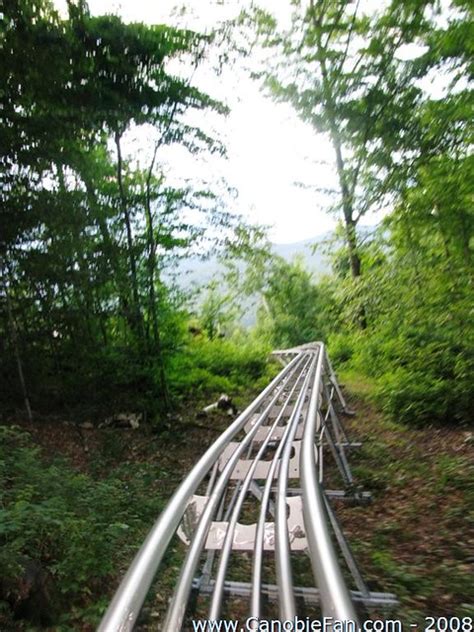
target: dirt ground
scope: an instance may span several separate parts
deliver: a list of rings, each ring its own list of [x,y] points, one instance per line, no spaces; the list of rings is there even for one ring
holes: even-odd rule
[[[346,381],[346,394],[357,415],[344,421],[351,439],[364,442],[361,448],[351,450],[350,461],[358,485],[372,493],[372,503],[362,506],[352,506],[339,502],[335,504],[339,518],[366,580],[371,590],[395,593],[401,605],[389,612],[371,612],[373,618],[400,618],[407,630],[416,625],[423,627],[426,617],[472,617],[474,613],[474,487],[473,476],[474,434],[472,428],[437,428],[411,429],[388,421],[367,398],[359,384]],[[195,411],[187,407],[169,421],[170,430],[158,436],[146,430],[82,428],[71,422],[47,417],[34,424],[18,423],[28,430],[47,455],[61,454],[80,470],[87,471],[103,459],[104,467],[112,462],[143,461],[160,463],[160,470],[167,473],[162,483],[170,495],[195,462],[230,421],[226,415],[214,414],[205,419],[196,419]],[[146,618],[153,617],[139,629],[157,630],[167,602],[166,590],[158,590],[156,602],[148,608]],[[165,586],[171,587],[176,571],[172,563],[164,572]],[[239,616],[245,605],[236,600],[234,613],[227,611],[228,616]]]
[[[373,494],[373,502],[365,507],[338,507],[338,515],[371,589],[396,593],[401,606],[390,614],[401,619],[408,628],[413,623],[423,626],[426,617],[461,617],[474,615],[474,434],[472,428],[436,428],[412,429],[387,421],[377,409],[358,393],[358,385],[347,383],[349,400],[358,415],[346,422],[351,436],[362,441],[364,445],[350,455],[357,481]]]

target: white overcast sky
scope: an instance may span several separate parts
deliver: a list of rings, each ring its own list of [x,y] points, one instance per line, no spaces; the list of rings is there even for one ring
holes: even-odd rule
[[[326,137],[315,134],[312,128],[299,120],[289,105],[275,103],[260,92],[259,86],[248,77],[244,70],[235,67],[216,78],[206,69],[199,70],[192,79],[199,87],[213,96],[226,100],[232,111],[228,117],[217,122],[213,116],[212,122],[223,135],[228,151],[228,159],[224,162],[213,157],[206,159],[191,157],[179,149],[167,150],[163,158],[167,163],[170,176],[174,173],[184,174],[188,177],[216,178],[222,175],[239,193],[235,209],[253,222],[271,226],[269,237],[275,243],[287,243],[307,239],[322,234],[335,226],[336,219],[327,213],[328,200],[313,190],[300,187],[295,183],[302,182],[317,187],[329,187],[335,184],[332,149]],[[128,22],[136,21],[153,24],[177,22],[172,13],[178,0],[87,0],[92,14],[116,13]],[[188,26],[197,30],[211,28],[216,21],[234,16],[247,0],[186,0]],[[284,23],[289,19],[290,0],[260,0],[259,5],[268,8]],[[147,138],[142,133],[135,136],[128,146],[144,152]],[[66,0],[54,0],[60,11],[65,11]],[[363,0],[366,5],[380,4],[380,0]],[[365,223],[374,223],[378,218],[365,217]]]

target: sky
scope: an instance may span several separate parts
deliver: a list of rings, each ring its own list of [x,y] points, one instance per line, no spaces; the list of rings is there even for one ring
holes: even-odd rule
[[[327,211],[329,201],[323,194],[316,191],[317,187],[329,188],[336,185],[336,180],[332,148],[327,137],[316,133],[310,126],[301,122],[288,104],[277,104],[263,94],[258,84],[250,78],[243,67],[236,66],[217,77],[204,67],[193,74],[193,82],[213,96],[226,100],[232,112],[226,117],[213,117],[209,124],[215,127],[224,140],[228,154],[227,159],[193,157],[178,148],[165,148],[160,158],[170,178],[179,173],[190,177],[224,179],[239,192],[234,208],[251,222],[269,226],[269,238],[276,243],[289,243],[312,238],[335,228],[336,218]],[[178,0],[87,0],[92,14],[117,13],[127,22],[138,21],[152,24],[163,23],[174,23],[173,12]],[[247,0],[187,0],[187,26],[199,30],[211,28],[216,22],[234,16]],[[127,146],[129,154],[145,155],[151,148],[151,138],[143,132],[132,132],[129,136]],[[271,10],[282,24],[289,21],[290,2],[285,1],[260,0],[259,5]],[[65,12],[66,0],[54,0],[58,9]],[[366,215],[364,224],[374,224],[379,218]],[[377,0],[363,0],[369,6]]]

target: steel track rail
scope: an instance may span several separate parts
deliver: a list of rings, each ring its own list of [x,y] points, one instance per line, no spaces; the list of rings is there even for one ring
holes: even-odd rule
[[[221,616],[224,594],[249,597],[249,616],[262,617],[262,594],[278,600],[281,621],[293,619],[297,614],[296,598],[320,604],[322,615],[340,621],[357,621],[356,602],[367,605],[394,604],[394,596],[369,591],[349,547],[329,499],[350,499],[355,502],[367,501],[370,495],[355,488],[345,449],[358,445],[350,441],[338,413],[352,414],[345,401],[323,344],[319,342],[274,352],[285,367],[277,376],[211,446],[183,481],[156,522],[123,579],[99,627],[99,632],[127,632],[132,630],[167,547],[176,532],[188,547],[161,631],[178,632],[182,627],[192,591],[209,596],[208,620],[216,620]],[[227,577],[231,554],[249,550],[252,554],[251,583],[229,581]],[[293,585],[292,556],[300,551],[308,553],[314,578],[314,587],[299,587]],[[343,490],[326,489],[325,475],[329,455],[340,478]],[[263,583],[263,558],[272,551],[276,574],[276,585]],[[249,504],[258,511],[258,520],[250,526],[244,512],[249,510]],[[356,590],[349,588],[341,564],[346,567]],[[195,495],[207,480],[204,496]],[[299,478],[299,488],[289,481]]]
[[[245,478],[239,494],[238,500],[233,510],[230,522],[226,534],[220,557],[213,595],[209,612],[209,619],[213,620],[218,618],[221,610],[222,601],[224,590],[226,572],[232,547],[232,543],[236,525],[240,513],[247,493],[253,480],[253,475],[260,459],[263,455],[271,439],[272,433],[279,423],[288,404],[288,400],[295,391],[302,376],[310,361],[309,359],[305,365],[302,372],[295,383],[291,390],[288,398],[269,430],[265,439],[261,445],[253,462]],[[276,455],[273,461],[276,462]]]
[[[261,613],[261,594],[262,572],[264,541],[264,530],[265,520],[272,490],[272,484],[281,455],[284,448],[295,421],[299,421],[294,413],[292,419],[287,425],[281,441],[275,453],[268,476],[266,480],[261,501],[260,512],[257,527],[253,553],[252,584],[251,615],[255,618],[259,618]],[[299,406],[302,401],[302,397],[300,393],[297,404]],[[276,489],[277,496],[279,493],[279,486]],[[278,508],[281,514],[281,507]]]
[[[320,592],[320,598],[324,615],[342,621],[357,621],[356,612],[343,576],[331,538],[328,522],[323,491],[319,482],[314,452],[314,437],[321,429],[321,419],[319,407],[320,393],[323,377],[324,345],[321,345],[308,414],[308,418],[304,432],[300,465],[303,506],[303,514],[309,553],[315,580]]]
[[[138,617],[145,598],[168,545],[182,518],[188,502],[219,457],[225,447],[243,428],[246,422],[268,396],[272,393],[300,362],[301,357],[297,355],[293,359],[211,446],[201,458],[181,484],[156,522],[136,556],[121,583],[98,628],[98,632],[126,632],[131,631]]]

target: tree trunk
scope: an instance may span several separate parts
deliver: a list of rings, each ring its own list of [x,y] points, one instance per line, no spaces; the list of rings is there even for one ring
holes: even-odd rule
[[[102,239],[104,251],[113,273],[122,311],[128,325],[133,331],[135,326],[135,321],[130,306],[130,302],[129,289],[123,275],[119,259],[116,250],[116,244],[112,238],[108,227],[100,208],[93,185],[85,175],[80,174],[86,188],[88,202],[90,207],[94,209],[94,218],[97,223]]]
[[[156,156],[156,146],[154,155],[148,172],[146,184],[146,191],[145,212],[147,228],[148,250],[148,261],[149,307],[152,326],[153,344],[153,350],[159,367],[160,385],[165,406],[168,410],[170,406],[168,385],[167,382],[161,343],[160,327],[158,319],[157,304],[155,286],[157,265],[156,250],[157,245],[155,239],[152,210],[151,207],[151,186],[152,172]]]
[[[329,131],[336,158],[336,165],[341,195],[341,201],[345,227],[346,239],[348,249],[352,278],[361,276],[361,263],[357,245],[356,225],[358,221],[354,218],[353,205],[353,197],[348,186],[346,169],[342,151],[342,143],[337,124],[336,107],[331,87],[331,82],[326,62],[327,52],[322,42],[320,26],[316,18],[314,5],[311,1],[313,19],[316,36],[317,55],[321,72],[324,107],[329,127]]]
[[[342,142],[337,125],[336,108],[331,86],[331,82],[326,62],[326,51],[322,43],[320,27],[312,11],[316,35],[317,52],[321,73],[324,102],[324,108],[329,128],[329,132],[336,158],[336,165],[341,195],[341,203],[344,220],[346,244],[348,251],[352,279],[357,279],[362,273],[360,256],[358,252],[358,244],[356,228],[358,220],[354,217],[353,196],[350,191],[347,180],[347,173],[342,150]],[[364,330],[367,326],[366,309],[362,307],[358,316],[360,327]]]
[[[126,227],[127,243],[129,258],[130,274],[133,302],[133,314],[135,327],[135,331],[142,345],[144,344],[144,331],[142,314],[141,313],[136,260],[133,248],[133,236],[130,216],[123,182],[121,144],[120,146],[121,134],[117,131],[115,134],[115,141],[117,152],[117,177],[119,192],[121,209]]]
[[[2,282],[5,294],[9,330],[17,367],[17,371],[28,419],[31,423],[33,419],[28,393],[24,376],[23,367],[19,346],[16,326],[14,321],[8,285],[5,272],[5,266],[2,264]]]

